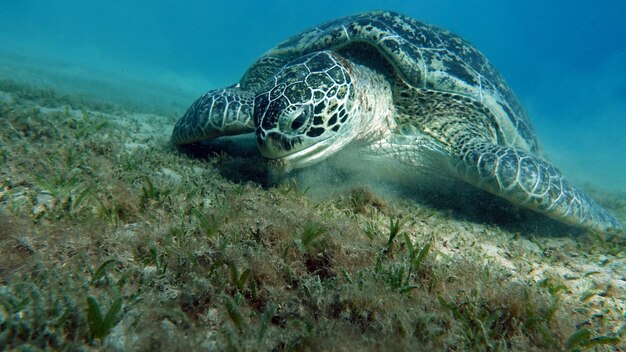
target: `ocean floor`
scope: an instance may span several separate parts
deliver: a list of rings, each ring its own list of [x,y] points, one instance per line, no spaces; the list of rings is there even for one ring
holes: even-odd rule
[[[316,167],[279,176],[250,148],[239,148],[230,141],[193,154],[176,150],[168,141],[172,127],[184,108],[154,109],[99,100],[45,87],[0,80],[0,349],[121,350],[490,350],[533,351],[575,350],[626,351],[626,237],[595,234],[573,229],[479,192],[442,179],[436,187],[417,186],[409,173],[397,177],[384,172],[371,176],[347,154]],[[597,190],[587,185],[587,192],[626,223],[626,192]]]

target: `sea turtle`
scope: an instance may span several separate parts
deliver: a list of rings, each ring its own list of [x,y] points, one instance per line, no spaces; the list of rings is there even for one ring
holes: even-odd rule
[[[620,222],[565,179],[559,171],[543,158],[537,138],[520,103],[502,77],[479,51],[466,41],[448,31],[393,12],[375,11],[340,18],[305,31],[288,39],[266,53],[251,66],[236,85],[208,92],[195,101],[175,126],[171,140],[177,146],[189,145],[223,136],[255,132],[257,145],[262,155],[293,168],[304,167],[326,159],[349,144],[359,146],[372,153],[396,158],[416,169],[430,167],[506,199],[511,202],[537,211],[565,223],[600,232],[623,231]]]

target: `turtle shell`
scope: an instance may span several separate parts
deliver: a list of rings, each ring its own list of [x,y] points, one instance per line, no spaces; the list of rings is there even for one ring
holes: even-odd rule
[[[515,95],[498,72],[488,61],[485,56],[464,39],[444,29],[418,21],[405,15],[386,11],[373,11],[340,18],[312,28],[285,40],[259,58],[244,75],[240,82],[242,89],[257,91],[273,75],[287,63],[303,55],[322,50],[332,50],[360,63],[386,72],[391,80],[397,80],[407,86],[417,89],[451,93],[464,96],[483,106],[490,111],[500,129],[507,138],[500,142],[506,145],[516,145],[537,155],[541,154],[538,141],[525,112]],[[398,105],[407,100],[396,100]]]

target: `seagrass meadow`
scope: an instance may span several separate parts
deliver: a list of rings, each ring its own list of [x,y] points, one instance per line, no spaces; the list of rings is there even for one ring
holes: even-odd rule
[[[186,107],[177,105],[168,110],[99,100],[4,79],[0,83],[0,350],[179,350],[282,350],[623,351],[626,345],[626,239],[621,235],[611,236],[575,230],[477,191],[449,192],[400,187],[393,197],[370,183],[348,182],[330,191],[318,167],[277,177],[256,153],[236,153],[234,148],[218,148],[193,155],[180,152],[168,142],[172,127]],[[586,185],[582,187],[622,221],[626,221],[626,192],[601,192]]]

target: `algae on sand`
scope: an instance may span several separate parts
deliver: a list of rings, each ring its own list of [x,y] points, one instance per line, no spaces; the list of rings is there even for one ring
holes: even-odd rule
[[[222,168],[246,165],[235,156],[222,154],[196,160],[177,152],[167,141],[177,114],[150,114],[113,104],[4,81],[0,82],[0,346],[4,348],[106,349],[315,350],[395,349],[414,350],[580,350],[590,347],[607,350],[622,348],[626,338],[625,311],[626,289],[624,239],[576,232],[544,221],[539,217],[510,208],[503,210],[512,220],[466,213],[445,204],[408,197],[387,198],[360,184],[316,199],[298,183],[289,182],[263,187],[257,182],[234,182]],[[626,219],[624,194],[598,197],[622,219]]]

